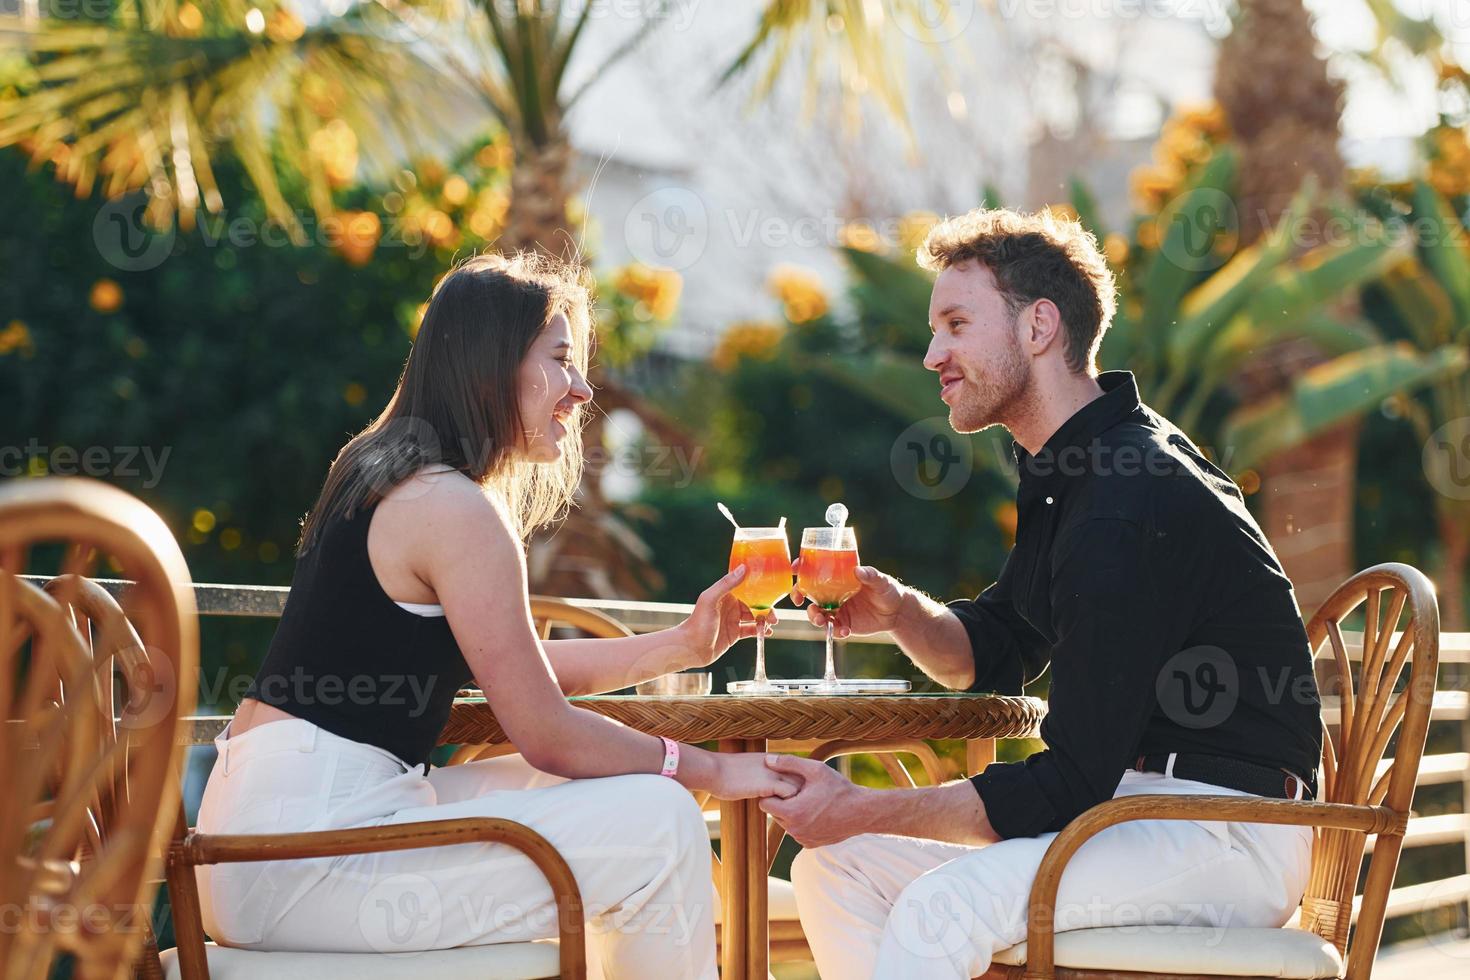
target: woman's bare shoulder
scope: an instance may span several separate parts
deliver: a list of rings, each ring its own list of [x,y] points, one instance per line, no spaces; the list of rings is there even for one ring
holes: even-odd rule
[[[487,530],[509,530],[510,523],[504,501],[494,489],[484,487],[460,472],[453,470],[423,470],[392,488],[383,499],[383,509],[389,512],[394,523],[424,531],[447,527],[468,531],[485,524]]]

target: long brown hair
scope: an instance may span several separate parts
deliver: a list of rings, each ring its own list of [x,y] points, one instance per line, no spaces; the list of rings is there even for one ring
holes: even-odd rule
[[[572,330],[574,363],[585,376],[592,333],[589,292],[584,273],[575,266],[534,252],[505,255],[486,254],[467,259],[448,272],[435,287],[396,389],[383,412],[344,446],[331,465],[319,498],[304,520],[297,556],[307,553],[331,519],[352,517],[360,507],[371,506],[426,465],[443,464],[502,494],[521,539],[565,515],[578,486],[583,462],[580,431],[585,415],[580,405],[569,420],[561,458],[554,463],[531,463],[515,453],[524,438],[518,400],[520,367],[535,339],[557,314],[565,315]]]

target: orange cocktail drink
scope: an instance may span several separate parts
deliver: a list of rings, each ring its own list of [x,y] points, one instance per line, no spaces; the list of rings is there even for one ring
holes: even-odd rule
[[[794,580],[785,527],[761,528],[742,527],[736,530],[730,557],[729,571],[744,564],[747,574],[732,592],[735,598],[746,605],[754,614],[757,621],[755,675],[752,681],[744,685],[744,694],[776,694],[776,689],[769,681],[765,670],[764,635],[759,624],[781,598],[790,592]]]
[[[859,560],[855,534],[852,528],[837,523],[833,526],[804,529],[802,537],[797,582],[800,591],[829,614],[826,625],[826,660],[823,680],[815,690],[826,693],[835,693],[841,689],[836,677],[832,614],[862,588],[856,576]],[[836,520],[845,520],[846,509],[842,508]],[[829,521],[834,520],[829,509]]]
[[[743,564],[746,568],[746,576],[733,591],[733,595],[760,617],[792,589],[793,579],[788,545],[784,531],[776,529],[761,529],[743,528],[737,531],[730,555],[729,572]],[[761,536],[761,532],[769,532],[769,536]]]
[[[800,551],[799,584],[802,591],[809,599],[828,611],[835,611],[862,588],[855,574],[860,561],[856,550],[804,547]]]

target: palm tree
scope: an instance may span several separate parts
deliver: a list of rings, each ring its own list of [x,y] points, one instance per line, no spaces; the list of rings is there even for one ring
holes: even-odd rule
[[[598,6],[585,0],[353,0],[344,12],[307,25],[284,0],[146,0],[139,0],[100,22],[18,24],[0,34],[25,56],[13,81],[0,76],[0,147],[19,143],[36,163],[54,162],[58,175],[86,196],[100,179],[109,198],[144,190],[155,225],[176,219],[188,229],[199,206],[217,213],[225,204],[213,179],[209,157],[223,147],[239,157],[273,219],[300,235],[287,186],[300,183],[318,217],[333,213],[332,186],[355,167],[358,147],[385,168],[402,155],[401,148],[436,141],[464,126],[451,117],[457,100],[476,99],[508,133],[515,158],[505,228],[494,245],[503,250],[534,248],[581,257],[566,212],[573,185],[566,114],[611,68],[650,41],[671,5],[662,0],[574,87],[567,72]],[[912,37],[933,30],[923,0],[765,0],[753,34],[720,78],[721,82],[758,69],[762,94],[798,54],[805,54],[810,90],[819,90],[820,68],[835,59],[845,107],[866,93],[902,119],[901,62],[889,20],[898,20]],[[581,510],[553,541],[542,543],[541,583],[565,592],[604,593],[611,587],[584,574],[585,568],[639,567],[636,540],[604,503],[595,478],[584,482]],[[638,409],[641,401],[598,372],[604,401]],[[636,591],[636,576],[613,583],[619,591]],[[661,423],[650,411],[641,413],[657,429]],[[595,422],[588,441],[602,438]]]
[[[387,167],[406,147],[438,142],[464,125],[449,113],[472,96],[508,131],[516,158],[509,215],[498,247],[567,250],[571,152],[565,122],[569,110],[617,64],[639,50],[662,26],[673,0],[658,0],[577,86],[566,75],[598,4],[539,0],[352,0],[343,12],[306,25],[286,0],[141,0],[137,5],[119,3],[106,20],[16,22],[0,31],[5,47],[25,57],[0,61],[15,77],[0,76],[0,147],[20,143],[37,163],[56,162],[58,175],[86,195],[101,176],[109,198],[144,189],[156,222],[178,215],[187,225],[198,206],[215,212],[224,205],[211,177],[210,156],[223,148],[239,157],[274,219],[295,228],[282,177],[301,178],[318,216],[331,213],[329,173],[312,140],[332,119],[345,118],[366,154]],[[922,0],[766,0],[752,35],[719,78],[722,82],[759,69],[762,94],[798,54],[804,54],[814,92],[826,61],[836,62],[844,106],[866,93],[903,120],[899,49],[890,21],[898,21],[912,37],[931,30]]]
[[[1338,148],[1342,84],[1329,77],[1308,13],[1301,0],[1239,0],[1232,31],[1222,43],[1214,90],[1241,149],[1239,205],[1241,243],[1249,246],[1280,220],[1306,176],[1329,194],[1344,189],[1347,168]],[[1304,610],[1314,609],[1353,569],[1352,522],[1358,422],[1349,420],[1265,461],[1261,466],[1264,530],[1278,550]],[[1323,361],[1323,351],[1308,340],[1297,340],[1264,348],[1237,376],[1247,404],[1286,390],[1294,376]],[[1356,318],[1355,295],[1348,293],[1332,311],[1345,318]]]

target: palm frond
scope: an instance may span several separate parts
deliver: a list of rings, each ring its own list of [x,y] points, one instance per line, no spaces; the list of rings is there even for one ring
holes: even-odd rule
[[[831,63],[836,66],[840,97],[846,117],[856,120],[859,105],[864,98],[876,99],[912,140],[905,100],[905,47],[910,40],[920,40],[942,63],[943,49],[935,35],[936,26],[931,22],[933,5],[917,0],[767,0],[754,35],[719,77],[718,84],[725,84],[749,71],[761,70],[752,96],[755,101],[766,99],[797,53],[805,55],[807,108],[810,112],[822,88],[823,73]]]
[[[169,0],[148,0],[122,9],[115,26],[49,22],[0,31],[0,41],[23,56],[31,69],[26,84],[0,100],[0,146],[19,145],[37,163],[54,162],[59,178],[88,194],[99,179],[107,196],[148,189],[151,220],[191,222],[198,207],[217,212],[222,206],[211,157],[225,148],[239,159],[274,220],[300,233],[278,170],[302,174],[313,210],[329,215],[332,205],[318,134],[336,118],[349,122],[371,161],[384,166],[389,155],[431,134],[444,122],[445,75],[407,45],[364,26],[357,8],[342,16],[306,26],[284,5],[250,15],[241,0],[215,0],[202,15],[198,7]]]

